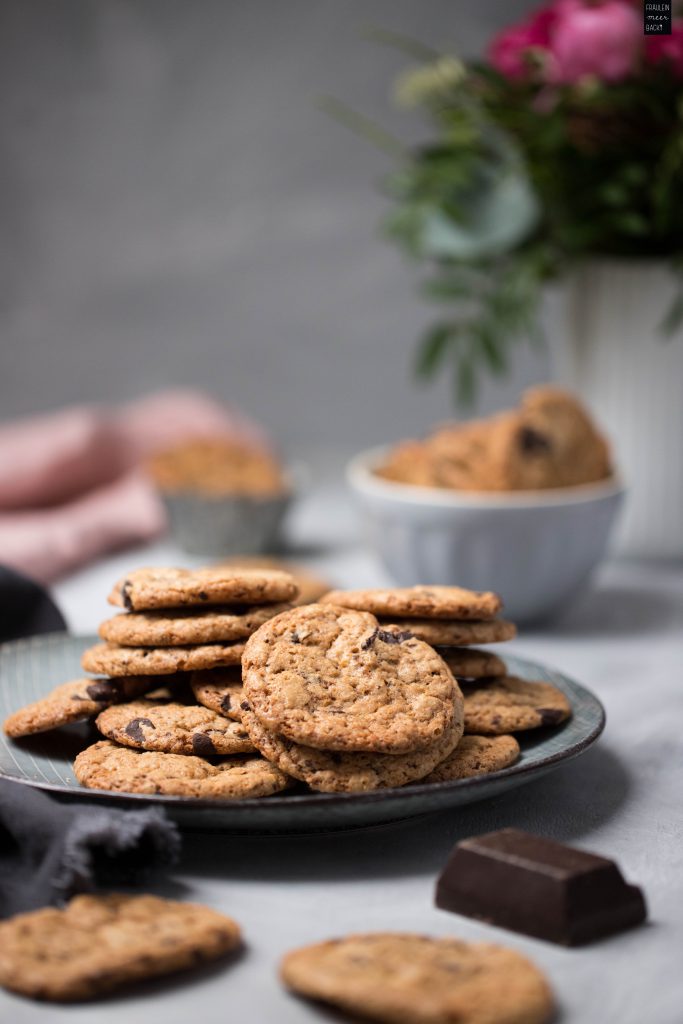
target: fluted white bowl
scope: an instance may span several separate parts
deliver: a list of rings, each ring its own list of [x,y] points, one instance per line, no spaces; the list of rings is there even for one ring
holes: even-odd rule
[[[424,584],[458,585],[478,590],[495,590],[503,596],[506,615],[518,622],[538,621],[554,616],[578,594],[606,553],[609,538],[626,491],[616,476],[594,484],[535,491],[495,492],[463,492],[395,483],[377,476],[372,470],[383,463],[389,449],[382,447],[357,454],[347,466],[347,480],[366,511],[370,540],[393,579],[401,586]]]

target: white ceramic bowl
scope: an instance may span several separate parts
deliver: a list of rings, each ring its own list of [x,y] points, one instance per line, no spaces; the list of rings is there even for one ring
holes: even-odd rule
[[[371,541],[393,579],[401,586],[424,584],[455,584],[478,590],[494,590],[503,596],[506,615],[519,623],[551,618],[579,592],[603,557],[625,490],[616,477],[593,484],[539,491],[495,492],[460,492],[395,483],[374,475],[373,468],[381,464],[389,449],[382,447],[358,454],[347,466],[347,479],[367,512]]]

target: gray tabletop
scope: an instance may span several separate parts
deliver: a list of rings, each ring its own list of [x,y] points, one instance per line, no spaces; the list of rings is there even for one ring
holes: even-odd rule
[[[97,1022],[144,1021],[148,1024],[224,1023],[227,1019],[285,1023],[329,1020],[325,1014],[285,993],[277,981],[277,961],[287,949],[349,931],[396,929],[498,942],[524,951],[546,971],[559,998],[562,1021],[601,1024],[679,1024],[683,1018],[683,809],[683,563],[675,567],[623,563],[604,566],[593,587],[560,622],[542,632],[522,632],[509,651],[555,666],[595,691],[606,706],[608,721],[604,735],[592,750],[548,777],[486,803],[385,826],[328,835],[281,837],[186,835],[180,868],[159,892],[207,904],[236,918],[244,929],[246,952],[235,964],[169,983],[148,984],[131,995],[80,1007],[49,1007],[0,993],[0,1020],[14,1023],[59,1020]],[[453,844],[462,837],[513,824],[617,859],[628,879],[644,887],[650,909],[649,924],[584,949],[567,950],[435,910],[433,900],[435,879]],[[317,488],[298,509],[291,529],[300,559],[323,572],[336,584],[360,586],[386,582],[381,570],[360,542],[357,521],[341,489],[331,486]],[[105,560],[55,588],[73,632],[91,632],[108,612],[104,597],[119,571],[142,564],[188,564],[191,560],[166,544]]]

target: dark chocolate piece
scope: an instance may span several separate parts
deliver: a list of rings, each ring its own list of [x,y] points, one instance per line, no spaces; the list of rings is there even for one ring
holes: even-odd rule
[[[437,883],[436,904],[439,908],[539,938],[570,946],[584,944],[643,922],[647,913],[643,892],[636,886],[627,884],[615,862],[517,829],[504,829],[462,841],[456,845]]]
[[[141,728],[142,724],[153,729],[156,728],[150,719],[142,717],[138,717],[133,719],[125,726],[124,731],[133,741],[140,744],[144,744],[145,740],[145,736]]]
[[[217,752],[211,738],[205,733],[198,732],[192,735],[192,748],[195,755],[207,757],[215,756]]]
[[[361,645],[361,650],[368,650],[373,644],[376,639],[388,644],[399,644],[408,639],[413,638],[413,634],[409,631],[391,632],[376,628],[374,631]]]
[[[122,687],[113,680],[106,679],[98,680],[87,686],[86,691],[91,700],[97,702],[112,703],[117,701],[120,696]]]
[[[550,451],[552,446],[548,438],[539,432],[529,427],[523,427],[520,432],[519,437],[520,447],[524,453],[533,454]]]

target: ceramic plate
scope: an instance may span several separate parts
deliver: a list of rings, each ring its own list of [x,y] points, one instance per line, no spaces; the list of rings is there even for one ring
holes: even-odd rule
[[[77,800],[120,807],[163,806],[171,818],[184,828],[233,832],[300,832],[364,826],[406,818],[489,798],[541,776],[586,750],[599,736],[606,722],[603,707],[591,692],[556,671],[520,658],[506,657],[510,672],[521,677],[549,681],[566,693],[573,707],[573,717],[559,728],[534,730],[519,734],[522,756],[515,765],[492,774],[454,782],[415,785],[360,794],[333,794],[293,793],[261,799],[222,802],[160,796],[118,794],[81,788],[72,773],[72,761],[79,751],[99,738],[90,722],[13,741],[2,735],[0,739],[0,775],[48,791],[63,800]],[[0,647],[0,719],[38,698],[60,683],[81,676],[80,655],[96,638],[58,634],[11,642]]]

